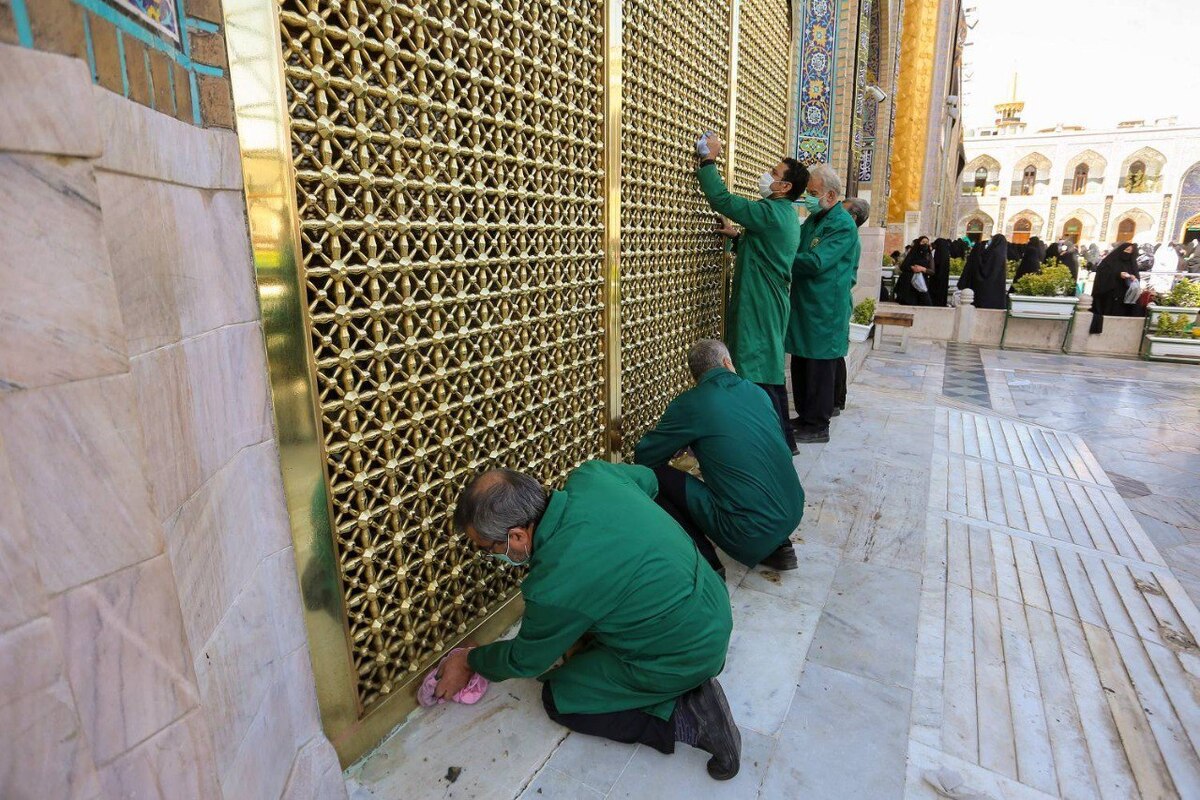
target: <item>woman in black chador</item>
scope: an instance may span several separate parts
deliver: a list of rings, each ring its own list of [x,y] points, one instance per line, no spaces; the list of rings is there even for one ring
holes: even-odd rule
[[[1088,333],[1094,334],[1103,333],[1103,316],[1128,316],[1129,312],[1124,301],[1130,278],[1138,278],[1139,272],[1135,245],[1127,242],[1116,246],[1098,265],[1092,291],[1093,303],[1092,307],[1093,317]]]
[[[919,237],[913,243],[901,264],[895,287],[895,299],[899,304],[927,306],[931,304],[928,289],[929,273],[933,265],[931,248],[927,237]],[[926,291],[922,292],[912,285],[913,276],[921,274],[926,282]]]
[[[946,308],[948,299],[950,263],[952,242],[944,238],[939,238],[933,242],[933,272],[926,276],[930,301],[932,306],[940,308]]]
[[[1070,271],[1073,281],[1077,281],[1079,265],[1078,258],[1078,253],[1072,241],[1068,240],[1059,247],[1058,258],[1060,264],[1067,266]],[[1070,294],[1074,295],[1074,289],[1073,287]]]
[[[1038,237],[1031,237],[1025,246],[1025,250],[1013,280],[1013,286],[1022,276],[1040,272],[1045,252],[1045,246]],[[1012,287],[1008,292],[1012,294]]]
[[[963,270],[956,287],[960,290],[975,289],[978,276],[979,266],[986,248],[986,242],[980,241],[972,246],[967,255]]]
[[[1043,263],[1047,264],[1053,260],[1059,259],[1060,255],[1060,244],[1057,242],[1052,242],[1045,250],[1043,258]]]
[[[972,288],[975,294],[974,306],[978,308],[1003,309],[1006,305],[1007,241],[1003,234],[998,234],[989,239],[978,263],[978,267],[974,276]]]

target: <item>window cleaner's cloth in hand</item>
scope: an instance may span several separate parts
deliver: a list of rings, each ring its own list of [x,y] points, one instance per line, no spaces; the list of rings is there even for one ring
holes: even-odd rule
[[[424,707],[445,703],[445,700],[436,698],[435,694],[439,671],[442,662],[451,655],[458,652],[464,648],[457,648],[440,661],[438,666],[431,670],[426,676],[418,690],[417,697],[419,704]],[[489,686],[488,680],[478,673],[474,673],[465,687],[452,697],[454,702],[465,704],[474,704],[483,698]]]
[[[699,137],[696,143],[696,152],[699,157],[704,158],[710,157],[710,152],[707,141],[707,137],[716,133],[712,131],[707,131]]]

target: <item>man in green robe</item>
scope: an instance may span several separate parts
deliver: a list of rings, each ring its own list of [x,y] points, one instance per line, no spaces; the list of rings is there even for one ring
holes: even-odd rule
[[[851,289],[856,277],[861,248],[855,220],[838,200],[842,192],[841,183],[835,171],[826,164],[818,164],[811,169],[804,202],[810,213],[802,226],[799,247],[792,262],[791,309],[785,340],[786,351],[791,354],[791,374],[794,404],[797,412],[796,442],[819,443],[829,441],[829,425],[833,410],[836,363],[847,354],[849,326],[852,308]]]
[[[635,462],[654,469],[659,485],[658,503],[681,523],[718,574],[725,572],[709,540],[750,568],[758,564],[779,570],[794,570],[798,565],[790,537],[802,518],[805,497],[788,449],[780,434],[772,402],[760,388],[736,373],[726,346],[718,340],[702,340],[691,347],[687,361],[696,385],[672,400],[655,427],[635,447]],[[699,463],[704,481],[667,464],[677,452],[690,447]]]
[[[454,515],[455,527],[489,555],[508,563],[529,566],[522,585],[525,608],[519,632],[513,639],[456,652],[443,661],[436,696],[453,697],[476,671],[491,681],[540,676],[548,716],[572,730],[628,743],[643,743],[670,754],[678,740],[709,752],[708,773],[720,781],[735,776],[740,764],[740,736],[716,676],[723,668],[733,625],[726,587],[700,556],[690,539],[653,500],[658,484],[648,468],[590,460],[572,472],[561,491],[547,493],[534,478],[508,470],[491,470],[475,478],[461,495]],[[572,651],[561,667],[551,666]]]
[[[697,173],[700,186],[712,209],[743,228],[736,245],[737,255],[725,335],[735,367],[743,377],[762,386],[771,399],[790,450],[795,451],[785,386],[783,339],[789,311],[788,295],[792,261],[799,243],[800,223],[793,203],[803,192],[808,179],[807,167],[794,159],[786,158],[760,177],[759,192],[763,199],[751,201],[728,192],[716,165],[723,145],[715,134],[705,138],[707,155],[702,158]],[[729,236],[737,232],[727,224],[720,232]]]

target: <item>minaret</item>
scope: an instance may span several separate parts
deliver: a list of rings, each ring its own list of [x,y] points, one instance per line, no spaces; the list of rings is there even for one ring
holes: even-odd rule
[[[994,106],[997,116],[995,123],[1001,135],[1018,135],[1025,130],[1026,124],[1021,121],[1020,114],[1023,110],[1025,104],[1017,99],[1017,91],[1018,75],[1014,72],[1011,100]]]

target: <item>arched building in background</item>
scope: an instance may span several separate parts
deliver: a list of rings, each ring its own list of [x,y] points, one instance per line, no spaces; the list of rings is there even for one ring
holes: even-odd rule
[[[996,126],[968,131],[963,143],[967,161],[961,170],[955,203],[956,235],[975,235],[979,219],[988,218],[1015,242],[1034,234],[1050,241],[1065,238],[1084,244],[1095,242],[1103,247],[1118,241],[1155,242],[1200,239],[1200,128],[1177,125],[1174,119],[1124,122],[1112,129],[1088,130],[1071,125],[1029,133],[1019,116],[1024,105],[1015,99],[998,105]],[[1041,231],[1024,229],[1027,222],[1036,219],[1044,221]]]

